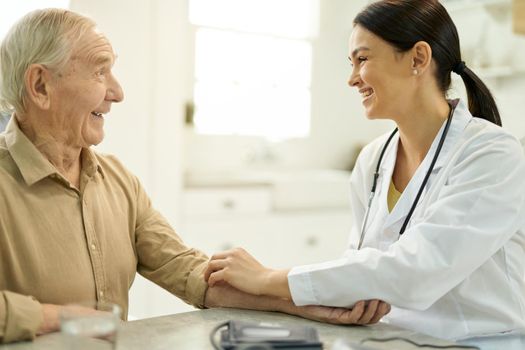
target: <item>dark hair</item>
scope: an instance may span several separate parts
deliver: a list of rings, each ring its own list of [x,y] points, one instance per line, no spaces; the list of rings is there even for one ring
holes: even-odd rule
[[[383,0],[369,5],[357,15],[354,21],[354,25],[359,25],[386,41],[399,51],[404,52],[408,51],[419,41],[426,41],[432,49],[432,56],[437,65],[436,76],[439,87],[444,94],[449,90],[451,82],[451,72],[455,71],[461,76],[466,88],[468,99],[468,106],[472,115],[484,119],[501,126],[500,115],[493,96],[487,87],[472,70],[465,66],[461,58],[459,38],[456,27],[446,10],[437,0]]]

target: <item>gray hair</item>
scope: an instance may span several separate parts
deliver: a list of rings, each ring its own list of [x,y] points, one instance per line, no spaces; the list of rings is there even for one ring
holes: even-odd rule
[[[46,67],[57,75],[71,57],[74,44],[88,31],[96,27],[95,22],[88,18],[74,12],[62,9],[42,9],[28,13],[17,22],[10,30],[2,42],[0,49],[0,110],[16,112],[22,114],[26,112],[26,89],[24,80],[27,69],[33,64],[40,64]]]

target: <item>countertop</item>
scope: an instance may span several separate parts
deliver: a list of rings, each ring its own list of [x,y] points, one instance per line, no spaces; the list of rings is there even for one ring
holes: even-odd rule
[[[232,309],[208,309],[122,323],[117,349],[144,349],[151,350],[184,349],[213,349],[209,339],[209,334],[216,325],[231,319],[258,322],[267,322],[283,324],[310,325],[316,328],[324,345],[324,349],[330,350],[337,339],[343,339],[349,342],[358,343],[366,338],[377,338],[400,337],[408,338],[419,343],[424,343],[436,345],[453,345],[453,343],[441,340],[389,325],[381,323],[371,326],[340,326],[321,323],[279,313]],[[34,342],[25,342],[0,346],[0,350],[43,350],[51,349],[56,350],[67,349],[63,337],[59,332],[39,337]],[[368,342],[364,344],[374,349],[416,349],[416,347],[407,343],[399,341],[393,341],[386,343],[376,343]],[[95,346],[89,349],[102,349]]]

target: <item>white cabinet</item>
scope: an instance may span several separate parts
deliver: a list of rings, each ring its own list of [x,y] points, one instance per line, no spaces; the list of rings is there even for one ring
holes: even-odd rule
[[[289,267],[337,258],[344,251],[350,229],[350,210],[346,207],[322,209],[275,211],[270,206],[270,188],[247,188],[190,189],[185,194],[185,214],[182,227],[178,228],[185,242],[209,254],[237,247],[243,247],[267,267]]]
[[[259,187],[235,187],[217,188],[209,187],[189,189],[184,192],[183,198],[183,212],[185,217],[189,218],[194,217],[225,216],[238,214],[265,213],[271,211],[271,199],[269,187],[264,186]]]

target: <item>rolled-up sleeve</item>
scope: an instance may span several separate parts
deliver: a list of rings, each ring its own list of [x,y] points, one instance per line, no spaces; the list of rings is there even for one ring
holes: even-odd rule
[[[33,339],[36,335],[38,329],[43,322],[42,311],[40,303],[31,297],[6,291],[0,291],[0,342],[4,343],[8,343],[16,341]]]
[[[135,231],[135,242],[138,259],[138,273],[195,307],[203,308],[207,285],[204,280],[203,274],[208,262],[208,257],[200,251],[186,246],[167,221],[160,213],[153,208],[149,199],[141,186],[137,185],[138,190],[137,209],[137,225]]]

